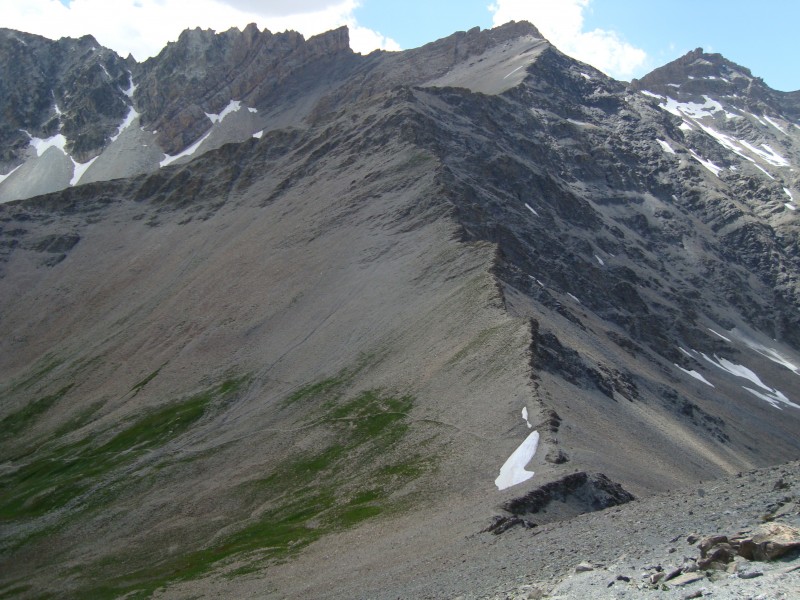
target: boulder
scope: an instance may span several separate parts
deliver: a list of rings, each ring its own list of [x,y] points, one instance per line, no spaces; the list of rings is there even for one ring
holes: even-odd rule
[[[755,534],[750,538],[744,539],[741,543],[738,551],[739,555],[749,560],[768,561],[777,559],[794,550],[800,549],[800,530],[787,525],[776,523],[770,523],[765,525]]]

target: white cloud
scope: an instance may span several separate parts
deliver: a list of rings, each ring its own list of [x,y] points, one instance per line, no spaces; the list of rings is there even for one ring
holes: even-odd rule
[[[584,11],[592,0],[496,0],[489,8],[493,15],[493,25],[497,26],[513,20],[517,21],[526,20],[534,24],[546,38],[566,54],[590,64],[616,78],[629,79],[648,59],[644,51],[624,41],[616,32],[599,29],[584,31]]]
[[[350,29],[351,47],[357,52],[367,53],[375,49],[399,50],[398,44],[392,39],[359,25],[354,16],[358,0],[279,0],[268,2],[253,0],[192,0],[191,4],[182,0],[72,0],[67,8],[58,0],[0,0],[3,27],[34,33],[53,39],[66,36],[75,37],[91,34],[104,46],[111,48],[124,57],[131,52],[139,62],[155,55],[170,41],[175,41],[183,29],[198,27],[223,31],[233,27],[244,28],[250,21],[275,33],[291,29],[309,37],[346,24]]]

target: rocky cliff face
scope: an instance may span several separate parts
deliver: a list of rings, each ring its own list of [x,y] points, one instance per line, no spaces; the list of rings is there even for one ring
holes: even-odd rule
[[[0,139],[4,151],[0,159],[4,174],[15,167],[32,152],[31,143],[34,138],[45,140],[62,135],[64,149],[79,162],[84,163],[99,153],[126,114],[130,101],[124,92],[132,85],[127,63],[110,50],[103,48],[90,36],[52,41],[42,37],[0,28]]]
[[[392,564],[393,592],[421,588],[404,578],[429,556],[472,555],[494,513],[546,495],[543,506],[509,517],[529,527],[605,506],[609,489],[617,503],[799,456],[800,307],[797,199],[800,132],[793,95],[773,92],[741,66],[697,51],[628,86],[562,54],[526,23],[494,30],[461,32],[413,51],[362,56],[349,52],[342,29],[306,41],[292,33],[190,31],[142,66],[121,62],[116,89],[124,116],[104,150],[84,172],[83,186],[0,205],[0,458],[3,593],[35,596],[53,590],[78,596],[140,594],[251,596],[267,580],[284,596],[356,597]],[[27,163],[0,183],[0,190],[21,189],[30,174],[58,169],[69,180],[72,161]],[[514,485],[495,484],[502,466]]]
[[[344,62],[352,55],[347,29],[343,28],[306,40],[300,34],[289,32],[274,35],[267,31],[261,32],[252,24],[243,31],[233,29],[218,35],[209,30],[188,30],[181,34],[177,42],[169,44],[159,55],[143,63],[139,71],[135,101],[142,114],[141,125],[158,132],[158,142],[167,154],[177,154],[208,131],[211,125],[206,113],[220,114],[233,98],[244,102],[251,107],[267,110],[273,102],[290,84],[287,80],[294,77],[302,77],[304,69],[320,70],[325,64]]]

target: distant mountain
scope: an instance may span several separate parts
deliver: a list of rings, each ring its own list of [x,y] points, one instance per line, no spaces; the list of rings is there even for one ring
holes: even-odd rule
[[[492,30],[460,32],[412,51],[354,54],[344,28],[306,40],[293,32],[190,30],[141,65],[99,47],[91,37],[55,42],[4,29],[0,38],[0,133],[5,146],[0,173],[0,306],[0,591],[7,596],[312,597],[481,597],[512,577],[498,566],[510,547],[488,531],[504,531],[535,553],[536,537],[520,538],[593,511],[683,486],[696,495],[699,482],[800,457],[800,129],[798,94],[773,91],[743,67],[698,49],[634,82],[618,82],[558,51],[529,23],[512,23]],[[556,555],[544,568],[553,577],[564,577],[575,565]],[[431,557],[443,575],[420,581],[416,576]]]

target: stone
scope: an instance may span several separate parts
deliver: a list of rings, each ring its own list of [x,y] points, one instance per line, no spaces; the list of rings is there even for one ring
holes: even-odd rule
[[[683,569],[679,567],[679,568],[673,570],[668,573],[665,578],[665,581],[670,581],[676,578],[682,574],[683,573]]]
[[[675,586],[684,586],[705,579],[705,575],[700,573],[685,573],[680,575],[672,580],[670,585]]]
[[[649,578],[649,582],[654,585],[656,585],[664,578],[666,574],[662,571],[663,572],[658,572],[650,575]]]
[[[756,570],[746,570],[738,572],[738,577],[741,579],[751,579],[763,576],[763,572]]]
[[[701,553],[701,557],[706,557],[709,550],[710,549],[720,544],[728,542],[728,537],[724,535],[716,535],[705,538],[701,540],[698,546]]]
[[[575,572],[578,573],[589,572],[594,570],[594,568],[591,564],[584,562],[582,562],[575,567]]]
[[[742,541],[738,551],[739,555],[749,560],[768,561],[777,559],[794,550],[800,549],[800,530],[787,525],[776,523],[770,523],[763,526],[751,537]]]
[[[705,557],[701,558],[696,565],[701,569],[709,569],[724,570],[726,565],[732,561],[737,553],[736,549],[728,543],[722,543],[708,550]]]

